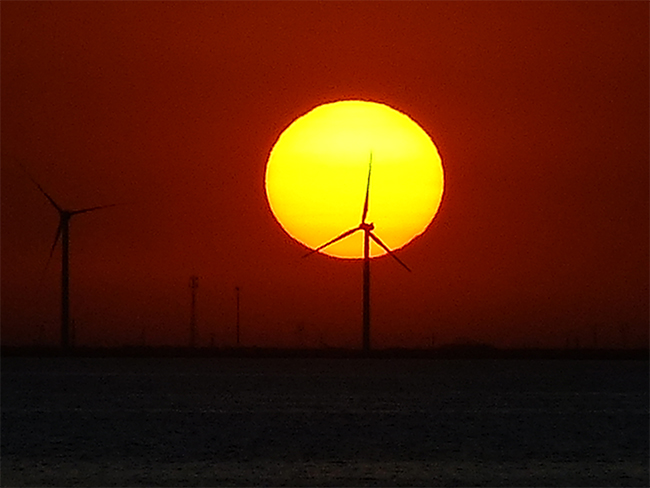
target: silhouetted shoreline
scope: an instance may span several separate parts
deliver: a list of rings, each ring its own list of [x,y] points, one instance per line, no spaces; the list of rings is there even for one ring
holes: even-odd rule
[[[202,347],[197,348],[168,346],[76,347],[65,350],[59,347],[27,346],[2,346],[0,352],[3,357],[140,357],[146,358],[167,357],[259,358],[365,358],[388,359],[393,358],[434,359],[508,359],[527,360],[550,359],[565,360],[569,359],[582,360],[649,360],[649,348],[619,349],[588,349],[499,348],[487,345],[448,345],[430,349],[391,348],[374,350],[367,353],[357,349],[335,348],[305,349],[249,347],[230,348]]]

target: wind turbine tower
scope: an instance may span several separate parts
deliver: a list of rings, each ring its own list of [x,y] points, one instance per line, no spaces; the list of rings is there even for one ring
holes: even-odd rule
[[[76,210],[67,210],[58,205],[52,197],[43,189],[39,183],[35,181],[27,171],[23,168],[27,175],[48,200],[52,206],[56,209],[59,214],[59,223],[48,260],[48,264],[52,257],[60,236],[62,243],[61,291],[61,346],[65,349],[69,348],[72,344],[70,330],[70,315],[69,292],[70,281],[69,278],[69,228],[70,220],[73,216],[109,207],[116,206],[113,204],[93,207]]]
[[[370,154],[367,184],[364,204],[361,217],[361,222],[359,226],[344,232],[340,235],[313,250],[303,257],[309,256],[353,234],[358,231],[364,231],[363,264],[363,308],[362,331],[362,343],[363,351],[367,352],[371,350],[370,335],[370,243],[371,239],[381,247],[403,267],[410,272],[410,268],[404,263],[389,249],[387,245],[372,232],[374,229],[374,224],[366,221],[369,208],[369,201],[370,183],[372,164],[372,151]]]

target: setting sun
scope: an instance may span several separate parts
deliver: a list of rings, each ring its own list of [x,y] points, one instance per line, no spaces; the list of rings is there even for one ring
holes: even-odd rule
[[[266,170],[266,192],[273,214],[288,234],[309,248],[314,249],[346,230],[358,226],[361,220],[371,156],[372,164],[367,221],[374,224],[376,232],[390,249],[401,248],[426,230],[438,210],[443,192],[443,169],[437,149],[425,131],[409,117],[391,107],[378,103],[354,100],[330,103],[319,106],[296,120],[282,133],[271,151]],[[324,254],[344,258],[359,258],[363,256],[363,233],[356,233],[322,250]],[[373,242],[371,246],[371,256],[380,256],[387,252]]]

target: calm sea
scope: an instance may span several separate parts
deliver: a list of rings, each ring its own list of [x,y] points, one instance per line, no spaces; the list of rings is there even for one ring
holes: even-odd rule
[[[419,360],[411,359],[93,358],[2,358],[1,486],[280,486],[648,486],[649,424],[648,361]]]

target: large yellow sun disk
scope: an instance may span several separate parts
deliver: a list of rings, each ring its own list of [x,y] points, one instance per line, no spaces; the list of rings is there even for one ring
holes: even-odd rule
[[[444,186],[441,158],[430,137],[409,117],[383,104],[364,101],[340,101],[319,106],[293,122],[280,136],[270,154],[266,171],[266,192],[273,214],[288,234],[312,250],[360,223],[365,195],[370,153],[372,157],[368,222],[374,223],[376,235],[392,249],[399,249],[426,230],[439,208]],[[327,255],[345,258],[359,258],[363,255],[362,236],[359,232],[323,250]],[[381,256],[385,251],[373,243],[370,256]]]

